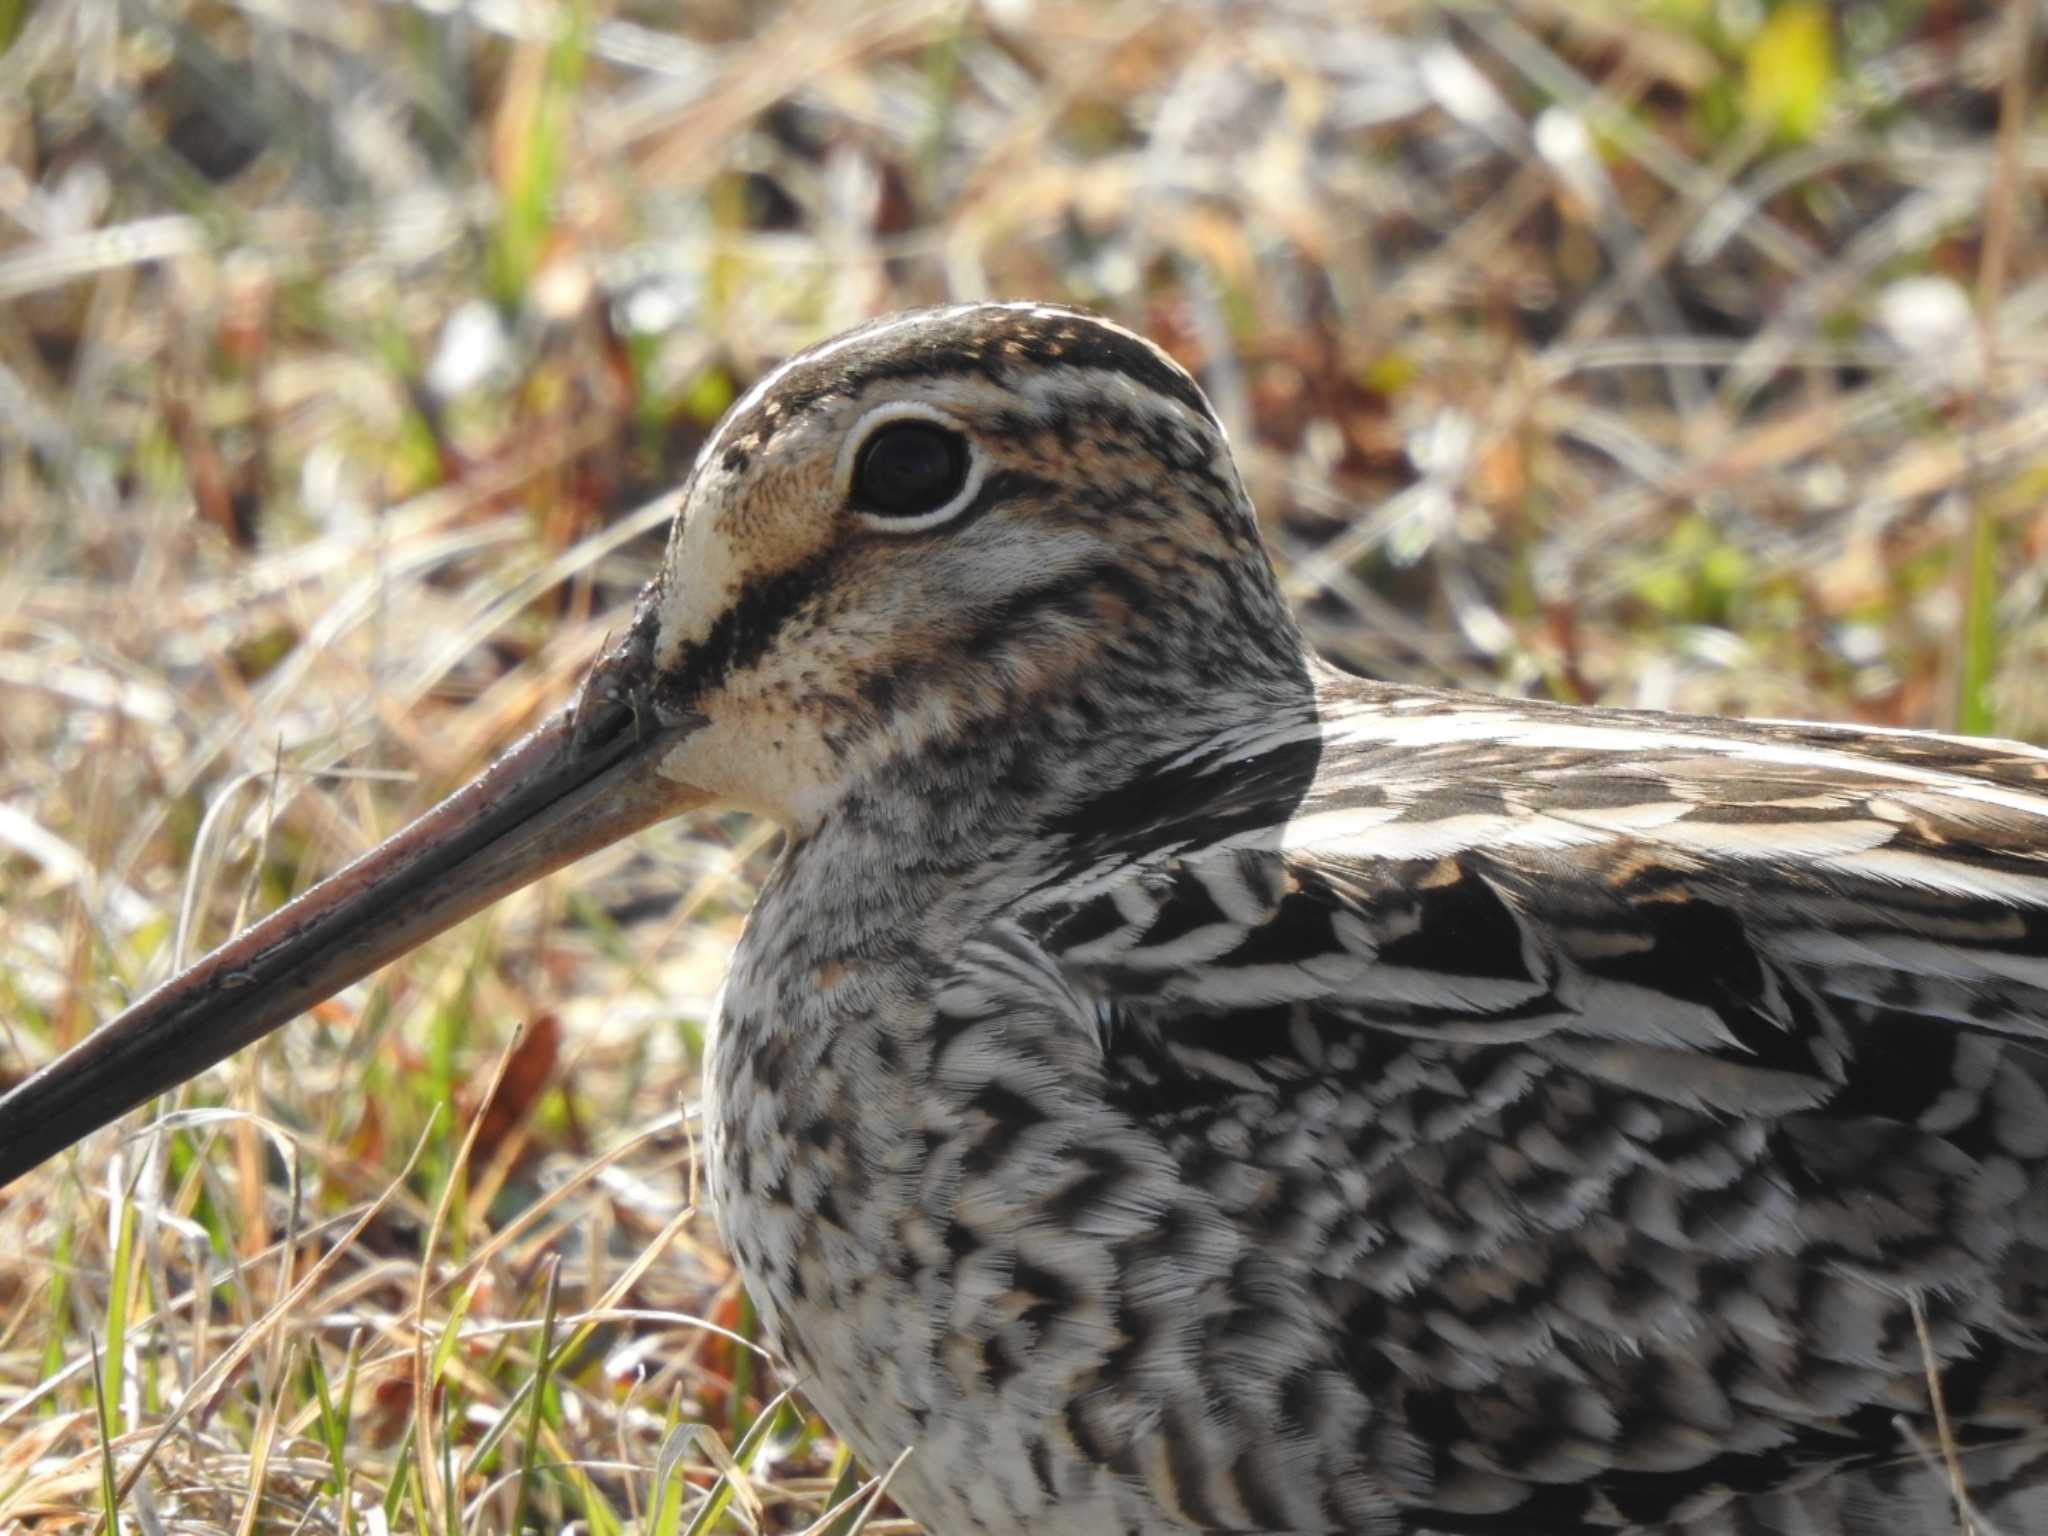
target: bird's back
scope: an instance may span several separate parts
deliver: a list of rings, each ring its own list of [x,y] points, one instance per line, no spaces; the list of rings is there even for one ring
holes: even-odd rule
[[[1570,709],[1393,689],[1324,677],[1313,719],[1278,720],[1162,766],[1149,785],[1069,815],[1070,860],[1026,924],[1070,983],[1101,1004],[1105,1094],[1244,1240],[1198,1331],[1199,1401],[1231,1405],[1186,1468],[1218,1526],[1312,1528],[1286,1489],[1372,1469],[1398,1511],[1327,1512],[1332,1530],[1383,1517],[1426,1530],[1564,1532],[1597,1527],[1911,1533],[1955,1530],[1929,1379],[1937,1378],[1972,1495],[2023,1531],[2048,1521],[2048,828],[2048,756],[2013,744]]]

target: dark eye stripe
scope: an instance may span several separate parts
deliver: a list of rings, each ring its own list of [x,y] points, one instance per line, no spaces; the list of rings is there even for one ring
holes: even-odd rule
[[[664,705],[684,711],[719,686],[734,672],[752,665],[766,653],[777,632],[829,579],[832,562],[829,553],[747,583],[734,603],[721,612],[703,641],[689,648],[661,681]]]

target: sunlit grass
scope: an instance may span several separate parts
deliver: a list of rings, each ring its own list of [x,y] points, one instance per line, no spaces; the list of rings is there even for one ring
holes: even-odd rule
[[[653,562],[673,491],[718,412],[787,349],[888,306],[992,293],[1085,302],[1150,332],[1201,371],[1226,419],[1313,638],[1340,661],[1387,676],[1580,699],[2048,735],[2048,242],[1993,128],[2027,60],[1994,7],[1867,7],[1830,32],[1821,6],[1501,7],[1199,10],[1138,5],[697,7],[682,34],[665,10],[177,5],[74,33],[66,5],[0,8],[0,134],[24,188],[0,237],[0,1074],[42,1063],[172,969],[403,823],[563,698]],[[12,1189],[0,1203],[0,1531],[500,1532],[898,1531],[882,1468],[856,1468],[774,1366],[702,1209],[693,1106],[710,996],[773,833],[714,820],[658,831],[506,903]]]

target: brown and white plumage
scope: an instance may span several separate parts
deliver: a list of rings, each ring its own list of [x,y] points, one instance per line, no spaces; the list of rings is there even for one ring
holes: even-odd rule
[[[741,402],[701,457],[662,572],[594,676],[547,769],[592,776],[645,759],[634,822],[708,797],[777,818],[790,835],[733,960],[706,1091],[720,1229],[806,1391],[871,1464],[911,1451],[892,1487],[936,1533],[1275,1531],[1551,1536],[1586,1530],[1919,1536],[1958,1529],[1928,1390],[1938,1373],[1969,1492],[2005,1531],[2048,1528],[2048,755],[2014,743],[1578,709],[1387,686],[1339,676],[1308,655],[1279,595],[1222,433],[1193,382],[1147,342],[1076,312],[1019,304],[898,315],[792,359]],[[930,452],[876,483],[870,445],[902,422]],[[266,964],[327,920],[317,912],[251,949]]]

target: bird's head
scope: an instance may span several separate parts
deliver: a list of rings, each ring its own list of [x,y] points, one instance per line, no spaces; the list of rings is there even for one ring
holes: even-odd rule
[[[500,896],[648,824],[709,803],[755,810],[804,832],[853,788],[969,752],[978,740],[1023,729],[1138,740],[1146,720],[1196,721],[1249,677],[1300,675],[1302,658],[1220,426],[1192,378],[1152,343],[1100,319],[1044,305],[970,305],[888,317],[802,353],[766,377],[733,408],[699,455],[659,571],[571,704],[433,811],[167,983],[0,1100],[0,1184],[122,1112],[199,1071]]]
[[[724,800],[802,828],[829,814],[835,797],[875,772],[1012,721],[1040,719],[1076,699],[1244,664],[1247,644],[1291,657],[1296,646],[1221,428],[1194,380],[1152,343],[1107,321],[1041,305],[971,305],[893,315],[801,354],[761,381],[730,413],[699,456],[663,565],[641,608],[655,714],[695,722],[664,770]],[[1218,627],[1250,630],[1222,646]]]

